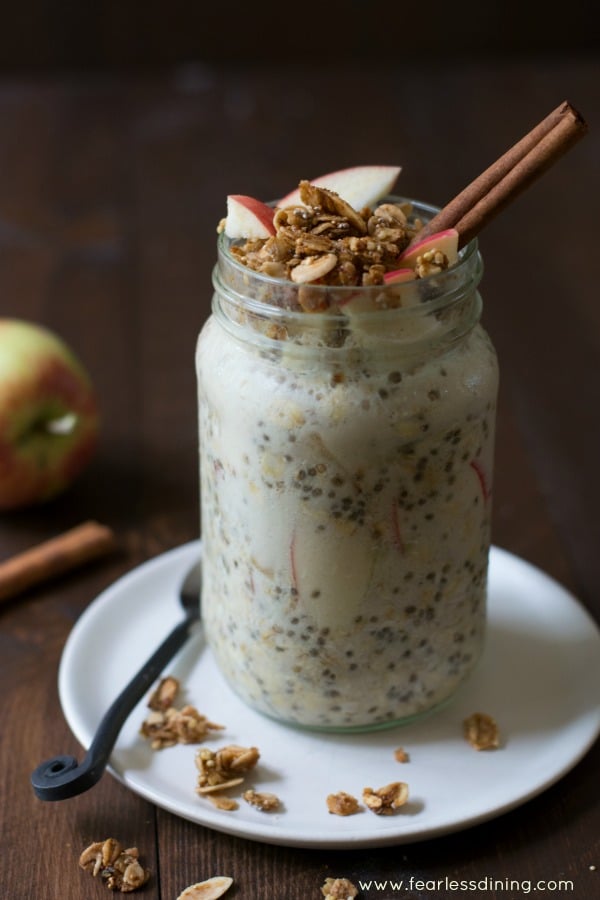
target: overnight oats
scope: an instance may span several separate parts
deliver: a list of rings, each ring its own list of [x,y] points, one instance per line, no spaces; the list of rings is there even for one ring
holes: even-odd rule
[[[474,239],[461,249],[453,228],[419,240],[420,231],[436,211],[420,203],[382,194],[384,166],[381,170],[379,183],[355,186],[351,174],[338,191],[306,182],[275,209],[246,197],[232,197],[218,243],[213,313],[200,334],[197,350],[199,394],[203,560],[203,616],[208,643],[230,685],[251,706],[284,722],[331,730],[373,729],[408,720],[445,702],[473,669],[480,655],[485,631],[497,369],[495,352],[479,321],[481,261]]]

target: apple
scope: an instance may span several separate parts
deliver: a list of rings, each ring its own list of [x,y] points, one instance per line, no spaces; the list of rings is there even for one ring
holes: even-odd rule
[[[484,501],[487,501],[491,496],[491,491],[489,485],[489,481],[484,468],[478,459],[472,459],[469,464],[476,474],[478,479]]]
[[[274,209],[256,198],[244,195],[227,195],[227,214],[225,222],[225,234],[230,238],[260,239],[267,238],[275,234],[275,228],[273,224]]]
[[[322,531],[317,530],[315,522],[308,516],[297,521],[291,539],[289,549],[291,577],[303,610],[311,615],[321,627],[347,627],[360,610],[372,579],[377,554],[366,538],[363,528],[345,523],[338,523],[325,548]]]
[[[382,197],[390,192],[401,171],[401,167],[380,165],[367,165],[348,168],[329,173],[310,180],[311,184],[334,191],[355,209],[359,211],[365,207],[371,207]],[[279,208],[296,205],[303,205],[300,196],[299,187],[278,201]]]
[[[386,284],[404,283],[415,279],[415,271],[411,268],[401,268],[384,273],[383,277],[384,283]]]
[[[458,260],[458,243],[459,237],[458,233],[455,229],[451,228],[430,235],[410,245],[401,255],[398,260],[402,267],[415,267],[417,263],[417,258],[427,252],[433,250],[441,251],[448,259],[449,266],[453,264]]]
[[[95,395],[89,375],[66,343],[55,333],[35,323],[16,319],[0,318],[0,512],[31,506],[53,498],[69,486],[91,459],[97,443],[99,420]]]

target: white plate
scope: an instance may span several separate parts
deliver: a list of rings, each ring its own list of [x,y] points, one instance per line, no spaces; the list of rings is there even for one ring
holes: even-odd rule
[[[217,830],[261,842],[291,846],[344,848],[391,845],[433,837],[485,821],[515,807],[543,791],[571,769],[592,745],[600,730],[600,635],[594,621],[571,594],[541,571],[495,546],[490,555],[489,630],[486,650],[475,674],[444,709],[415,723],[369,734],[319,734],[282,726],[247,708],[226,685],[203,641],[200,628],[166,670],[181,679],[187,701],[227,729],[205,743],[212,748],[231,743],[259,746],[262,758],[246,784],[278,794],[284,805],[278,813],[262,813],[241,800],[238,811],[220,811],[196,794],[195,746],[178,746],[155,753],[138,732],[147,711],[144,699],[126,722],[111,758],[111,772],[133,792],[184,818]],[[81,744],[87,748],[103,712],[180,616],[177,593],[183,575],[202,550],[200,542],[192,542],[143,564],[103,592],[80,617],[66,643],[59,671],[60,700],[68,723]],[[325,797],[342,789],[360,798],[364,786],[379,787],[396,780],[409,782],[410,802],[391,816],[376,816],[367,810],[345,818],[328,814]],[[494,715],[501,729],[504,745],[497,751],[477,752],[462,737],[462,719],[476,710]],[[396,763],[392,751],[402,745],[411,756],[407,764]]]

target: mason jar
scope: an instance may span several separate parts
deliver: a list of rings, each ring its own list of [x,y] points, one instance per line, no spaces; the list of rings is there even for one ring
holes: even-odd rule
[[[408,721],[446,702],[473,670],[480,656],[485,631],[494,434],[498,374],[495,350],[480,322],[482,261],[475,240],[462,249],[455,266],[412,282],[361,287],[295,284],[247,269],[231,251],[231,240],[219,237],[212,312],[198,339],[196,360],[198,384],[203,564],[202,613],[208,645],[231,688],[253,708],[283,722],[325,730],[369,730]],[[410,201],[421,219],[431,218],[433,208]]]

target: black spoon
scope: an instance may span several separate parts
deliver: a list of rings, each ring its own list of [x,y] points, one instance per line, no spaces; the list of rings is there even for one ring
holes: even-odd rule
[[[133,708],[145,694],[189,636],[192,625],[200,618],[201,565],[197,563],[187,574],[180,588],[179,598],[185,613],[184,619],[177,625],[115,700],[102,718],[92,742],[82,762],[78,763],[74,756],[60,755],[41,763],[31,774],[31,783],[38,798],[48,801],[66,799],[84,792],[96,784],[102,776],[121,729]]]

